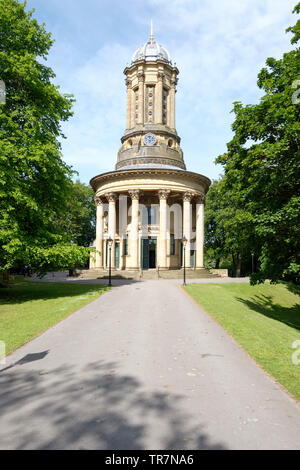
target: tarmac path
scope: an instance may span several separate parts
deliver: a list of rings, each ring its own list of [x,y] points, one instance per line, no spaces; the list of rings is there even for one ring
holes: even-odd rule
[[[141,282],[120,283],[110,291],[61,322],[8,357],[6,366],[0,373],[0,449],[161,449],[300,449],[300,406],[255,364],[253,360],[173,281],[145,281]]]

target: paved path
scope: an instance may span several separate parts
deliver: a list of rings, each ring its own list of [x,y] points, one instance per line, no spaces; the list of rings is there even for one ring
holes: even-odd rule
[[[120,285],[54,327],[10,356],[5,370],[0,373],[0,449],[195,449],[300,449],[300,406],[294,401],[251,360],[248,355],[172,281],[146,281]]]

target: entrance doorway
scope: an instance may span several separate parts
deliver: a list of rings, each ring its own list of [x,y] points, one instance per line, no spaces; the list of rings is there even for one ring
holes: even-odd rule
[[[190,249],[190,266],[193,270],[195,266],[195,255],[196,251],[194,249]],[[180,251],[180,266],[183,267],[183,245],[181,242]],[[186,258],[186,262],[187,264],[187,260]]]
[[[120,261],[120,246],[119,242],[116,242],[115,245],[115,265],[116,269],[119,269]]]
[[[149,237],[148,239],[142,239],[142,269],[145,270],[150,269],[154,269],[156,268],[157,248],[157,240],[158,239]]]

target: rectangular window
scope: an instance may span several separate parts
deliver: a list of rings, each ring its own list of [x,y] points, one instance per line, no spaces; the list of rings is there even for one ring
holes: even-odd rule
[[[124,237],[124,255],[128,255],[128,237],[127,235],[125,239]]]
[[[148,224],[151,225],[155,225],[157,223],[156,216],[156,207],[152,205],[147,208],[148,210]]]
[[[153,205],[149,206],[143,206],[142,217],[142,224],[143,226],[150,225],[156,225],[157,223],[157,209],[156,205]]]
[[[175,255],[175,236],[176,235],[172,234],[170,236],[170,255]]]
[[[167,124],[167,110],[168,94],[169,94],[168,90],[164,88],[163,91],[163,114],[162,116],[163,124]]]

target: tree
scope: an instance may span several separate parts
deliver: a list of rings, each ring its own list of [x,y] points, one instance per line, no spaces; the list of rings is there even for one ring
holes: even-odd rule
[[[67,202],[72,189],[72,169],[62,161],[60,138],[64,137],[61,130],[61,122],[69,119],[72,114],[72,97],[60,93],[59,88],[52,83],[55,74],[44,62],[53,43],[50,34],[45,31],[44,25],[39,25],[33,17],[33,11],[25,12],[26,3],[20,3],[16,0],[0,0],[0,78],[6,85],[6,102],[0,105],[0,269],[4,271],[16,266],[27,264],[38,270],[44,270],[70,266],[77,262],[85,262],[89,255],[87,250],[74,244],[70,244],[64,230],[55,222],[67,211]]]
[[[222,258],[226,257],[225,248],[225,238],[226,236],[224,222],[224,205],[221,201],[222,191],[220,191],[220,182],[215,180],[212,183],[206,197],[205,220],[205,252],[207,256],[213,264],[214,269],[218,269]]]
[[[68,207],[67,212],[63,218],[59,221],[59,225],[63,227],[67,234],[70,241],[80,246],[88,247],[95,240],[96,234],[96,215],[94,197],[94,193],[91,187],[82,183],[78,179],[72,186],[71,198],[68,202]]]
[[[260,269],[252,278],[252,282],[259,282],[269,278],[274,281],[284,278],[299,282],[300,278],[300,121],[300,104],[295,98],[294,84],[300,77],[300,49],[296,49],[284,54],[282,59],[269,58],[258,76],[258,86],[266,92],[259,104],[243,106],[240,102],[234,103],[235,120],[233,124],[234,138],[227,144],[228,152],[217,158],[217,162],[223,164],[225,173],[224,190],[232,193],[235,203],[241,214],[243,222],[247,221],[252,228],[252,240],[245,238],[245,244],[251,244],[259,255]],[[287,30],[294,33],[292,43],[296,44],[299,39],[300,19],[296,25]],[[300,2],[293,12],[300,13]],[[233,217],[233,225],[237,216]]]
[[[215,268],[219,268],[221,260],[228,262],[231,258],[231,270],[235,276],[240,277],[242,272],[242,259],[249,260],[254,247],[253,244],[253,227],[251,214],[243,209],[240,205],[235,193],[227,183],[226,177],[222,177],[219,181],[214,181],[210,188],[206,199],[205,222],[205,242],[206,252],[215,262]],[[247,265],[247,261],[243,264]]]

